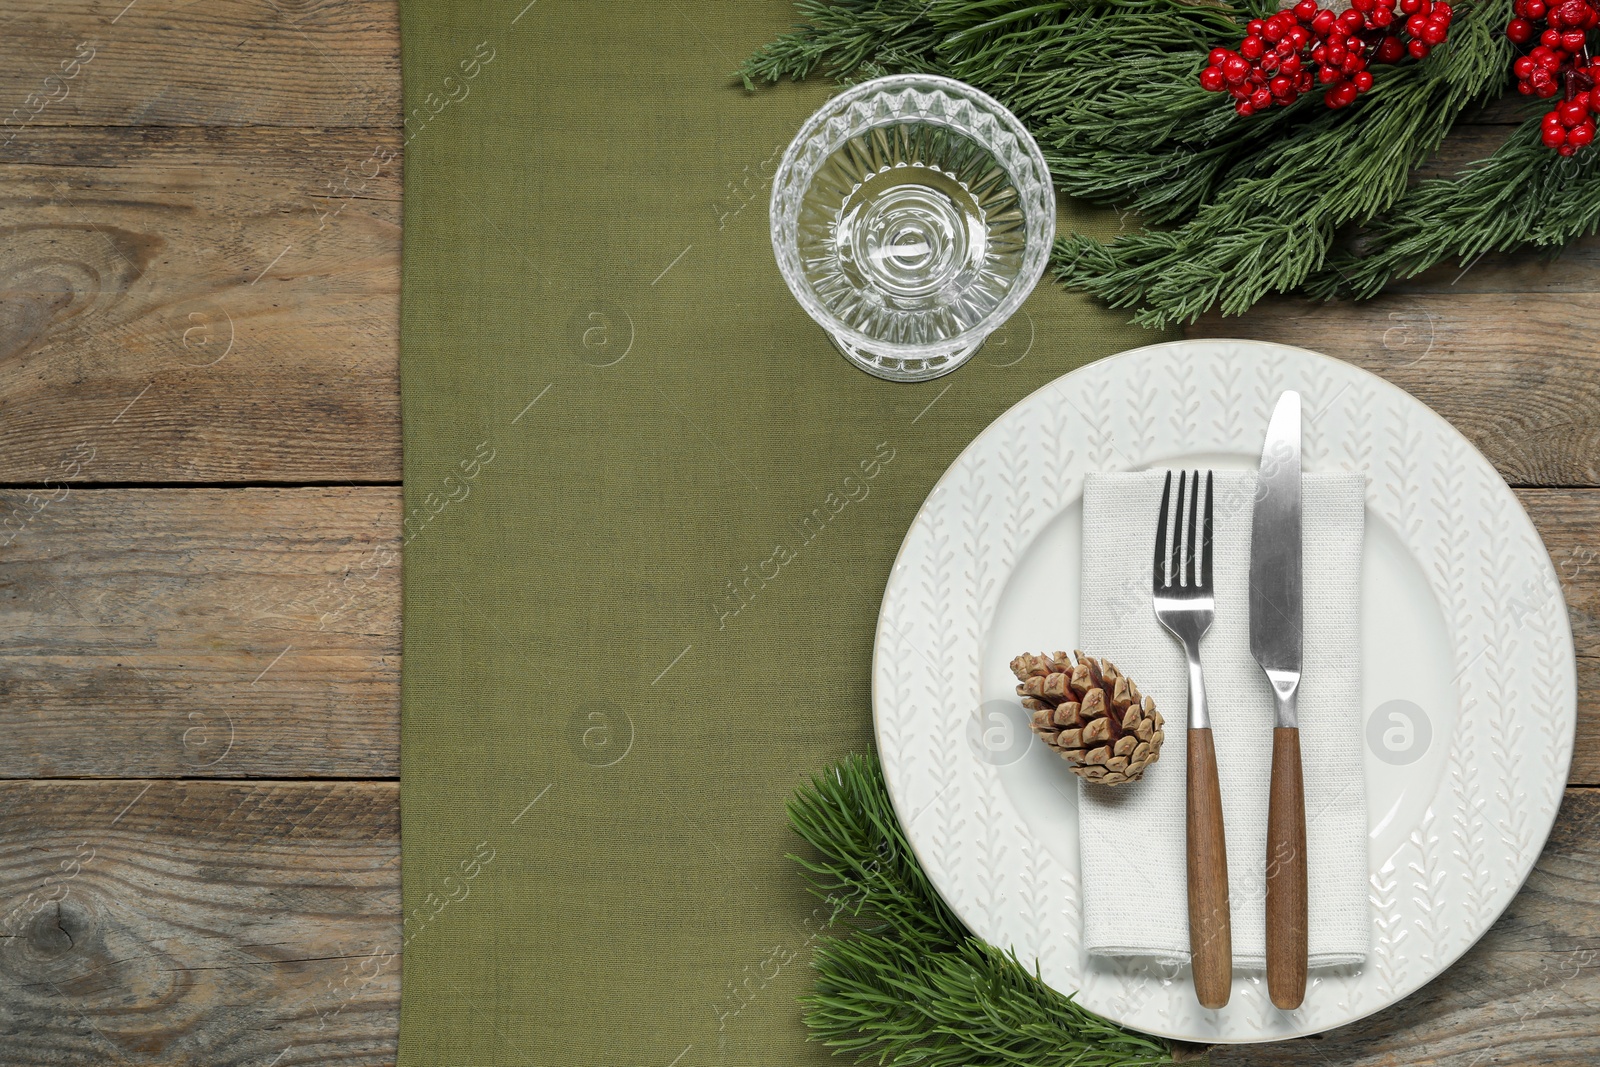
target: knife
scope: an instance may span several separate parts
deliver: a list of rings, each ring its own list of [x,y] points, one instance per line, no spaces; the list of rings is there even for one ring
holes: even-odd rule
[[[1271,684],[1275,705],[1267,834],[1265,918],[1268,991],[1272,1003],[1285,1011],[1299,1007],[1305,996],[1308,960],[1308,924],[1306,838],[1302,774],[1297,719],[1297,694],[1302,668],[1301,396],[1288,390],[1279,397],[1270,421],[1263,449],[1253,513],[1249,575],[1250,650]]]

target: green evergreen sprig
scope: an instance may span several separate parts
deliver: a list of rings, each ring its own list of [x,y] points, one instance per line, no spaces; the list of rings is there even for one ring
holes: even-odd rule
[[[1030,973],[1014,958],[972,936],[937,895],[916,860],[895,816],[877,758],[854,754],[800,788],[788,807],[792,827],[813,849],[811,857],[798,858],[813,891],[846,921],[844,935],[822,937],[813,962],[817,975],[814,991],[802,998],[809,1032],[839,1054],[894,1067],[1129,1067],[1170,1062],[1169,1048],[1157,1039],[1127,1031],[1089,1012]]]
[[[1558,249],[1578,236],[1594,233],[1600,222],[1600,153],[1583,153],[1567,159],[1541,145],[1535,122],[1518,128],[1492,155],[1469,166],[1457,177],[1428,179],[1413,188],[1362,235],[1361,249],[1346,252],[1331,261],[1327,270],[1311,280],[1306,289],[1315,296],[1372,298],[1391,280],[1408,278],[1452,258],[1468,268],[1488,252],[1505,252],[1528,246]]]
[[[1499,152],[1457,178],[1414,183],[1415,170],[1435,151],[1461,115],[1504,91],[1514,52],[1504,33],[1512,0],[1462,0],[1448,40],[1425,60],[1379,68],[1377,85],[1352,108],[1329,112],[1314,94],[1289,107],[1240,120],[1226,98],[1200,90],[1196,78],[1210,47],[1237,44],[1246,20],[1277,8],[1270,0],[1204,3],[1187,0],[799,0],[803,23],[757,52],[740,68],[747,85],[825,72],[842,80],[890,72],[937,72],[974,84],[1007,104],[1038,139],[1060,190],[1091,201],[1133,210],[1146,228],[1107,242],[1076,234],[1056,242],[1055,277],[1116,307],[1135,308],[1135,321],[1158,327],[1187,323],[1213,308],[1238,315],[1268,294],[1305,289],[1317,295],[1373,296],[1389,279],[1412,275],[1446,259],[1529,244],[1557,246],[1600,225],[1600,200],[1593,196],[1600,150],[1565,159],[1539,146],[1531,119]],[[1340,237],[1364,226],[1364,238],[1342,249]],[[1549,193],[1572,212],[1563,213],[1533,191]]]

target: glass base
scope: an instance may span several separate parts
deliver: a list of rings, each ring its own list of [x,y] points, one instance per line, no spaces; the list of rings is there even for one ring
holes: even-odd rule
[[[873,376],[890,381],[905,382],[927,381],[951,372],[964,363],[984,345],[985,338],[951,354],[928,358],[911,358],[873,353],[868,349],[828,333],[830,341],[849,361]]]

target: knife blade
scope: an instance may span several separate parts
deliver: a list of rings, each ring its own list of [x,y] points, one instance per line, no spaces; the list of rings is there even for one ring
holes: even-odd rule
[[[1296,727],[1295,695],[1301,669],[1302,576],[1301,539],[1301,397],[1296,391],[1282,393],[1271,417],[1262,453],[1253,514],[1249,574],[1249,624],[1252,655],[1266,672],[1277,697],[1277,727]]]
[[[1301,396],[1286,390],[1275,405],[1264,443],[1253,510],[1249,575],[1250,650],[1269,680],[1275,702],[1272,769],[1269,797],[1266,867],[1266,948],[1269,997],[1278,1008],[1291,1011],[1304,1000],[1308,960],[1308,908],[1304,800],[1296,703],[1302,670],[1302,630],[1303,608],[1301,464]]]

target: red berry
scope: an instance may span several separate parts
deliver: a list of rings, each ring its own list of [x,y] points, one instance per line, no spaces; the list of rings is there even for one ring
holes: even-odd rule
[[[1386,36],[1380,42],[1374,56],[1377,61],[1383,63],[1396,63],[1405,53],[1405,46],[1397,36]]]
[[[1325,102],[1328,107],[1336,109],[1345,107],[1353,103],[1357,95],[1357,88],[1352,83],[1342,83],[1329,90],[1325,96]]]
[[[1255,109],[1260,110],[1265,110],[1271,107],[1273,101],[1271,92],[1265,88],[1260,88],[1250,97],[1250,102]]]
[[[1419,0],[1399,0],[1398,7],[1401,12],[1407,15],[1415,14],[1419,9],[1421,5]]]
[[[1226,82],[1221,69],[1215,66],[1208,66],[1200,72],[1200,83],[1203,89],[1212,92],[1220,91],[1225,88]]]
[[[1295,16],[1302,21],[1309,21],[1318,13],[1318,5],[1316,0],[1300,0],[1293,8]]]
[[[1250,66],[1243,57],[1236,54],[1229,54],[1222,64],[1222,69],[1226,80],[1232,84],[1239,84],[1245,79],[1249,72]]]
[[[1567,143],[1576,148],[1585,147],[1593,142],[1595,135],[1595,127],[1593,123],[1586,123],[1571,130],[1567,133]]]
[[[1447,38],[1447,27],[1442,23],[1430,19],[1425,25],[1421,34],[1421,39],[1429,45],[1434,46],[1444,43]]]
[[[1556,29],[1546,29],[1540,36],[1540,43],[1545,47],[1552,50],[1562,48],[1561,34]]]
[[[1291,79],[1280,75],[1272,79],[1269,84],[1269,88],[1272,95],[1281,100],[1293,93],[1293,83]]]
[[[1511,20],[1506,29],[1507,36],[1514,44],[1523,45],[1534,37],[1534,26],[1526,19],[1518,17]]]
[[[1559,154],[1564,157],[1570,157],[1576,152],[1576,147],[1570,144],[1563,144],[1557,149]]]
[[[1532,19],[1538,19],[1543,18],[1546,13],[1546,6],[1543,0],[1527,0],[1525,8],[1521,13],[1523,16]]]
[[[1218,47],[1211,50],[1207,58],[1207,66],[1221,67],[1231,53],[1225,48]]]
[[[1517,59],[1513,66],[1513,72],[1516,78],[1520,80],[1527,80],[1530,76],[1535,68],[1535,62],[1530,56],[1522,56]]]
[[[1265,43],[1262,38],[1255,36],[1248,36],[1240,43],[1239,54],[1249,61],[1257,60],[1262,56],[1265,50]]]
[[[1364,92],[1370,90],[1373,84],[1373,75],[1369,72],[1365,71],[1361,71],[1354,76],[1353,81],[1359,91]]]
[[[1413,38],[1417,38],[1421,37],[1423,29],[1427,24],[1427,18],[1420,14],[1416,14],[1409,17],[1404,26],[1405,32]]]
[[[1246,28],[1247,34],[1260,36],[1264,33],[1265,21],[1258,19],[1253,19],[1248,22]]]
[[[1339,17],[1333,11],[1324,9],[1318,13],[1311,23],[1311,29],[1318,37],[1325,37],[1337,22]]]
[[[1235,106],[1236,113],[1242,116],[1248,117],[1254,113],[1254,109],[1248,101],[1240,101]]]
[[[1553,148],[1558,147],[1565,143],[1565,135],[1560,127],[1544,126],[1541,131],[1541,140],[1545,146]]]
[[[1339,16],[1339,22],[1348,29],[1352,31],[1361,27],[1364,21],[1362,14],[1354,9],[1348,9]]]
[[[1587,107],[1580,105],[1575,101],[1564,101],[1556,105],[1554,113],[1565,127],[1574,127],[1583,122],[1587,116]]]
[[[1414,40],[1409,43],[1408,48],[1409,53],[1415,58],[1420,60],[1426,57],[1430,50],[1428,45],[1422,41],[1418,40]]]
[[[1549,12],[1550,22],[1561,29],[1582,28],[1590,24],[1594,13],[1592,8],[1583,0],[1563,0]]]
[[[1562,48],[1569,53],[1578,54],[1585,45],[1586,34],[1578,29],[1561,34],[1560,41]]]
[[[1375,28],[1386,28],[1394,22],[1394,14],[1392,10],[1387,8],[1378,8],[1369,14],[1368,21]]]

